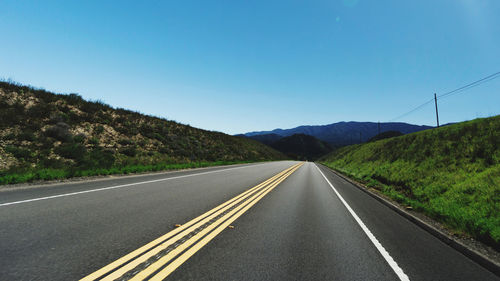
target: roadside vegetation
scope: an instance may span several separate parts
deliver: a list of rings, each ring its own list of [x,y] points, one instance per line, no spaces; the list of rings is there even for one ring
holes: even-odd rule
[[[285,159],[284,155],[256,141],[244,138],[231,136],[218,132],[206,131],[172,121],[120,108],[116,109],[100,101],[87,101],[77,94],[56,94],[43,90],[8,82],[0,82],[0,184],[18,183],[36,180],[57,179],[80,176],[118,174],[209,166],[216,165]]]
[[[0,184],[9,184],[30,182],[40,180],[57,180],[75,177],[80,177],[97,176],[119,174],[128,174],[146,172],[152,172],[170,170],[175,170],[206,167],[226,165],[249,163],[253,161],[215,161],[213,162],[200,162],[178,163],[159,163],[148,165],[129,165],[121,167],[117,166],[109,168],[102,168],[82,170],[83,169],[59,169],[47,168],[27,170],[19,172],[13,172],[1,174],[0,179]]]
[[[337,150],[322,158],[321,163],[378,190],[395,200],[427,215],[443,223],[458,233],[465,233],[500,250],[500,116],[479,119],[406,135],[358,145],[347,146]]]

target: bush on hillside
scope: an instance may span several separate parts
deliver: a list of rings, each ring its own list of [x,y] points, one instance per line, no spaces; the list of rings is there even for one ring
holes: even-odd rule
[[[50,127],[46,129],[45,134],[46,136],[51,137],[62,142],[69,142],[72,140],[72,136],[70,132],[69,131],[69,125],[63,122],[58,122],[57,124]]]
[[[27,149],[20,147],[11,146],[7,146],[4,148],[6,152],[11,153],[14,157],[18,159],[29,160],[31,157],[31,151],[28,149]]]
[[[59,155],[65,158],[74,160],[78,163],[82,162],[86,153],[86,149],[82,144],[78,143],[64,143],[54,149],[54,152]]]

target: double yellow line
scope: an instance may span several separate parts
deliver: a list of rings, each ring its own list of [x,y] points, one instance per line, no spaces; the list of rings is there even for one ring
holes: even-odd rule
[[[99,280],[114,280],[123,277],[128,280],[163,280],[176,269],[244,213],[300,167],[304,163],[299,163],[281,172],[267,180],[233,198],[149,243],[85,277],[80,281]]]

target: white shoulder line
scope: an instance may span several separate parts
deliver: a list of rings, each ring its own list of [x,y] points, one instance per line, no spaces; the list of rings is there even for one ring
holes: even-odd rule
[[[71,196],[88,193],[101,191],[114,189],[131,186],[151,183],[164,181],[195,176],[208,174],[233,170],[263,165],[265,164],[259,164],[255,165],[250,165],[241,167],[237,167],[205,172],[186,175],[172,177],[153,180],[134,183],[120,185],[107,187],[88,190],[50,196],[17,201],[5,203],[0,204],[0,207],[31,202],[50,199],[62,197]]]
[[[336,189],[326,177],[316,164],[314,164],[323,177],[333,190],[340,200],[351,214],[374,245],[399,278],[400,280],[405,281],[409,281],[409,278],[394,260],[377,239],[363,222],[357,215]]]

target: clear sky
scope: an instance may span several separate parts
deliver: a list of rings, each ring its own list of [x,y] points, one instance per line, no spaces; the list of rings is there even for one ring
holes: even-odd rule
[[[0,0],[0,77],[62,93],[76,92],[88,99],[99,99],[113,106],[132,109],[202,128],[230,133],[325,124],[341,121],[389,121],[432,98],[434,92],[441,94],[496,72],[500,71],[500,0],[400,0],[256,1],[136,1],[46,1]],[[444,123],[500,114],[500,79],[496,79],[458,95],[440,100],[440,120]],[[435,125],[434,104],[429,104],[422,109],[395,121]]]

